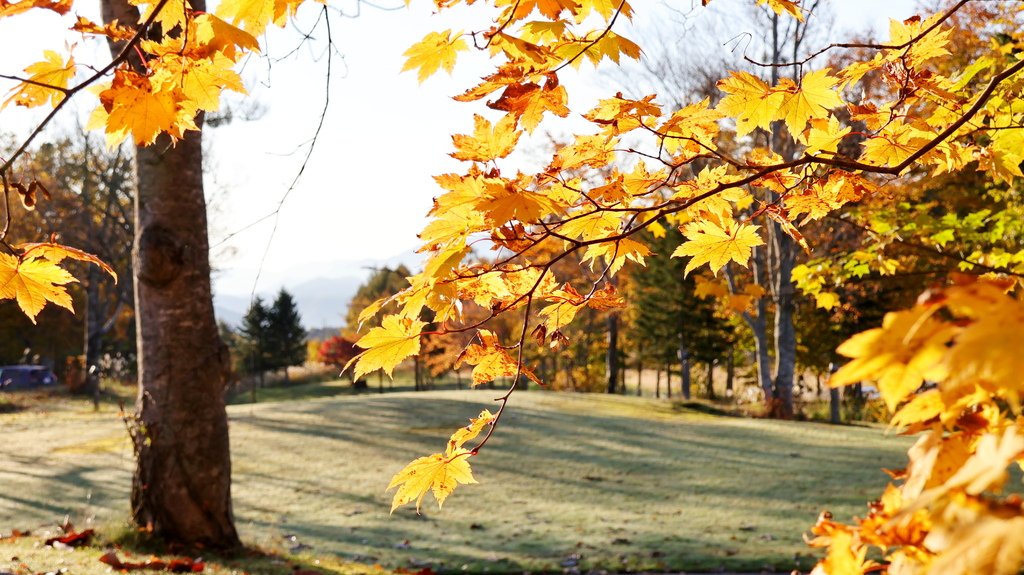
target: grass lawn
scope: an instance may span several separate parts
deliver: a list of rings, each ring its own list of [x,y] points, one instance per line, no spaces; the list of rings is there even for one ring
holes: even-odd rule
[[[902,467],[909,439],[885,436],[879,429],[721,417],[673,409],[669,403],[645,398],[531,392],[516,394],[500,431],[472,465],[480,485],[461,486],[440,511],[429,495],[420,516],[408,508],[389,516],[390,494],[383,492],[391,476],[413,458],[442,450],[449,433],[492,403],[493,390],[377,394],[230,406],[236,519],[244,540],[267,550],[335,563],[471,572],[560,571],[566,568],[624,570],[752,571],[808,567],[814,559],[800,537],[824,508],[843,520],[861,512],[886,483],[880,467]],[[59,401],[46,410],[32,409],[1,415],[0,531],[37,529],[69,515],[81,527],[89,521],[112,531],[123,528],[132,462],[124,428],[112,407],[95,414],[86,403]]]

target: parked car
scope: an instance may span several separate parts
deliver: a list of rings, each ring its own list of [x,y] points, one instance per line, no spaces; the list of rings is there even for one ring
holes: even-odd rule
[[[57,378],[48,367],[34,365],[14,365],[0,367],[0,391],[9,391],[52,386],[56,384]]]

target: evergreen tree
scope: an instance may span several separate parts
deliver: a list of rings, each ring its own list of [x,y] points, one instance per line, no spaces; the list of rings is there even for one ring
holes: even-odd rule
[[[655,252],[648,260],[646,268],[632,276],[630,288],[633,292],[628,300],[635,306],[634,320],[631,339],[637,343],[642,360],[651,362],[655,366],[669,366],[678,362],[682,378],[681,393],[687,400],[691,394],[689,373],[692,360],[707,364],[725,358],[730,348],[732,339],[731,326],[714,314],[714,303],[696,296],[694,277],[684,275],[685,260],[667,257],[671,247],[682,240],[678,229],[670,228],[663,237],[646,237]]]
[[[243,359],[243,371],[247,373],[258,373],[262,384],[263,372],[269,368],[268,342],[269,320],[269,312],[261,297],[256,296],[243,318],[239,333],[242,340],[240,344]]]
[[[272,370],[285,369],[290,366],[301,365],[306,359],[306,332],[301,324],[301,320],[296,304],[292,295],[282,288],[267,313],[266,349],[267,357],[267,368]]]

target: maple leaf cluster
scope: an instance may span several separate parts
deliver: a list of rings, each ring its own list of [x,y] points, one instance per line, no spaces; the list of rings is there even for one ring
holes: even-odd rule
[[[1024,531],[1024,500],[1020,493],[1005,491],[1011,468],[1024,459],[1024,428],[1016,414],[1022,391],[1020,375],[1024,362],[1017,351],[1024,342],[1024,300],[1007,294],[1014,281],[979,280],[970,276],[959,276],[955,285],[926,293],[914,308],[887,314],[882,327],[858,334],[838,349],[852,360],[833,376],[831,385],[847,385],[863,380],[876,381],[882,398],[894,413],[891,425],[919,436],[909,453],[908,467],[891,473],[899,483],[889,484],[879,501],[872,503],[866,515],[847,526],[824,514],[813,529],[811,544],[828,548],[828,554],[813,574],[858,575],[869,572],[893,573],[1016,574],[1024,564]],[[868,553],[874,547],[880,554]]]
[[[440,70],[451,71],[461,53],[478,47],[495,58],[494,72],[455,99],[465,102],[486,102],[496,119],[476,113],[472,133],[453,135],[453,157],[466,163],[466,170],[435,177],[442,191],[429,215],[433,218],[420,235],[429,260],[404,291],[389,299],[400,308],[357,344],[368,350],[354,361],[358,372],[391,367],[417,351],[415,323],[429,317],[430,336],[469,331],[479,334],[459,359],[474,366],[474,385],[511,377],[511,392],[522,378],[536,378],[520,350],[525,345],[553,346],[565,337],[562,331],[583,308],[609,310],[623,305],[610,280],[628,263],[642,266],[651,251],[637,232],[677,226],[684,239],[671,255],[688,258],[686,274],[705,266],[715,275],[746,264],[764,240],[767,220],[805,249],[811,248],[799,229],[845,207],[880,198],[881,177],[987,170],[999,181],[1019,179],[1021,158],[1014,144],[1021,118],[1013,105],[1024,62],[1001,47],[957,76],[944,76],[939,65],[951,56],[949,17],[958,9],[891,24],[887,43],[863,46],[852,63],[840,67],[803,70],[808,61],[792,65],[792,75],[770,83],[750,72],[734,71],[718,83],[723,98],[693,102],[675,111],[664,110],[654,95],[635,98],[614,94],[583,115],[593,128],[561,142],[542,170],[528,174],[504,166],[529,133],[568,114],[568,98],[559,74],[583,63],[638,57],[639,47],[612,30],[617,20],[633,16],[629,2],[495,2],[492,28],[462,35],[449,31],[432,34],[408,50],[406,69],[417,71],[421,82]],[[825,520],[816,528],[816,544],[831,546],[820,573],[861,573],[889,568],[894,573],[908,573],[934,559],[944,566],[958,532],[934,529],[950,506],[928,511],[908,487],[895,488],[877,508],[877,516],[856,529]],[[840,350],[858,356],[836,382],[880,377],[879,388],[892,409],[914,396],[927,378],[939,378],[925,364],[950,352],[949,323],[923,313],[889,320],[924,339],[921,349],[909,345],[906,330],[872,340],[855,339]],[[724,298],[733,313],[744,313],[765,291],[704,278],[697,284],[703,296]],[[518,341],[504,343],[477,318],[464,315],[467,308],[486,310],[492,318],[511,311],[521,314],[523,327]],[[980,449],[1004,454],[994,462],[999,466],[1018,457],[1016,434],[1006,435],[1004,419],[995,418],[987,425],[1002,435],[964,446],[965,455]],[[598,281],[580,285],[556,280],[551,267],[571,254],[598,271]],[[869,539],[865,525],[877,530],[929,515],[890,538]],[[822,283],[809,290],[822,308],[835,307],[839,297]],[[935,417],[934,393],[910,410],[897,412],[897,421],[906,425],[915,409]],[[775,13],[803,18],[798,2],[763,0]],[[882,565],[867,559],[866,545],[898,550]],[[958,414],[974,408],[980,396],[975,391],[956,397]],[[977,482],[978,494],[1002,484],[1001,476],[993,471]],[[1004,502],[981,498],[970,512],[1005,509]],[[784,139],[785,155],[758,135],[767,131]],[[471,248],[484,241],[495,255],[482,263]],[[795,278],[810,287],[817,277],[803,268]],[[441,466],[448,458],[437,454],[419,464]],[[965,492],[947,489],[940,500],[953,501]],[[991,523],[1005,541],[1010,523]],[[866,77],[875,83],[870,95],[858,89]],[[437,1],[441,12],[460,2]],[[928,457],[948,449],[937,443]],[[429,489],[420,482],[420,498]],[[604,27],[584,29],[596,21]]]
[[[654,95],[633,98],[611,94],[583,116],[592,127],[563,141],[541,170],[527,174],[506,165],[541,124],[569,116],[569,97],[560,77],[565,69],[640,58],[642,48],[615,28],[635,12],[628,0],[491,0],[475,2],[490,13],[481,31],[434,31],[407,50],[405,69],[415,71],[421,83],[440,70],[451,72],[464,52],[480,49],[493,59],[494,70],[454,99],[489,109],[474,115],[472,130],[452,136],[453,155],[466,169],[435,177],[441,189],[420,238],[428,261],[404,291],[366,308],[358,321],[368,321],[388,304],[394,309],[355,343],[364,351],[352,360],[357,377],[380,368],[389,374],[401,361],[420,352],[423,334],[475,333],[456,361],[474,366],[473,385],[511,377],[511,386],[496,414],[485,411],[451,436],[445,451],[415,460],[394,477],[392,510],[432,493],[440,505],[459,484],[475,482],[468,461],[487,442],[519,380],[540,378],[524,362],[524,346],[559,347],[567,338],[563,331],[583,309],[606,311],[624,306],[613,279],[627,264],[643,266],[651,251],[638,232],[677,227],[684,239],[672,256],[687,257],[686,274],[706,265],[713,275],[747,265],[770,225],[810,249],[799,228],[846,207],[879,197],[881,176],[922,178],[981,169],[999,184],[1024,178],[1019,94],[1024,64],[1020,22],[967,66],[945,66],[953,55],[951,18],[966,2],[929,17],[892,21],[886,44],[858,44],[852,63],[811,69],[812,58],[792,63],[770,83],[749,71],[734,71],[717,83],[723,95],[666,111]],[[1008,467],[1024,458],[1024,432],[1018,419],[1024,309],[1010,282],[962,280],[950,288],[932,293],[912,309],[889,315],[882,327],[854,337],[839,349],[853,360],[832,379],[835,385],[875,379],[897,425],[922,434],[910,453],[910,464],[862,518],[847,526],[822,515],[811,543],[829,548],[816,573],[1017,573],[1024,562],[1024,508],[1020,495],[1003,493]],[[298,0],[225,0],[214,13],[196,13],[182,0],[139,1],[140,21],[99,25],[79,17],[74,30],[118,43],[122,51],[113,63],[76,82],[88,70],[71,55],[48,50],[7,97],[4,105],[61,108],[73,96],[93,84],[100,102],[89,123],[116,142],[128,137],[145,146],[165,133],[172,142],[195,128],[198,114],[217,108],[222,90],[245,91],[235,67],[245,55],[259,49],[256,39],[269,25],[283,25],[301,4]],[[0,298],[14,299],[32,319],[48,302],[71,308],[65,286],[75,279],[57,264],[68,257],[103,265],[91,256],[51,242],[13,246],[0,255]],[[697,290],[707,297],[730,297],[729,306],[740,313],[765,293],[703,278]],[[36,9],[66,14],[72,3],[63,0],[0,1],[0,19]],[[597,281],[556,281],[551,268],[571,255],[597,272]],[[519,340],[505,343],[485,323],[510,311],[523,315]],[[808,267],[795,275],[823,308],[835,305],[837,296]],[[806,18],[797,0],[755,0],[780,16]],[[474,1],[434,0],[439,13]],[[494,256],[482,261],[472,250],[477,243],[492,246]],[[858,270],[873,256],[854,253],[851,268]],[[950,241],[951,231],[931,238],[938,246]],[[488,431],[472,450],[464,445]],[[483,320],[466,312],[483,310]]]
[[[48,119],[68,103],[71,97],[90,89],[99,99],[86,127],[104,131],[111,147],[129,137],[138,145],[150,145],[161,135],[167,135],[172,143],[198,127],[196,120],[202,112],[217,111],[224,90],[246,93],[241,77],[235,69],[244,57],[259,50],[257,38],[270,24],[283,26],[302,1],[295,0],[227,0],[219,4],[216,12],[195,12],[185,0],[132,0],[139,9],[139,22],[113,22],[102,26],[78,15],[70,29],[84,36],[108,40],[118,47],[119,55],[104,68],[81,64],[72,53],[77,45],[65,46],[66,55],[56,50],[45,50],[43,59],[26,67],[18,83],[10,90],[0,109],[12,105],[32,108],[48,106],[53,109]],[[0,253],[0,298],[14,300],[33,321],[47,302],[72,310],[72,302],[65,286],[77,280],[58,264],[67,257],[91,262],[112,273],[109,267],[92,256],[54,242],[19,246],[6,243],[6,227],[0,236],[5,253]],[[0,18],[14,17],[33,10],[49,10],[65,16],[72,8],[72,1],[25,0],[16,3],[0,2]],[[34,209],[36,184],[26,188],[10,179],[10,170],[18,155],[24,153],[34,133],[20,150],[0,164],[5,198],[20,192],[25,209]]]

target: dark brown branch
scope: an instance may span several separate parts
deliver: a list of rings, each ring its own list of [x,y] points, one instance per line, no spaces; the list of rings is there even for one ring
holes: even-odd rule
[[[625,4],[626,0],[620,0],[619,6],[616,9],[614,14],[603,31],[593,40],[587,42],[585,47],[572,57],[561,64],[551,72],[556,73],[571,64],[585,54],[589,49],[595,45],[609,33],[614,25]]]
[[[916,43],[951,17],[971,0],[961,0],[945,13],[937,21],[917,35],[903,43],[899,45],[867,43],[836,43],[830,44],[799,61],[772,63],[757,61],[744,54],[743,59],[749,63],[761,67],[769,68],[790,67],[800,67],[829,51],[836,48],[849,49],[901,50]]]

